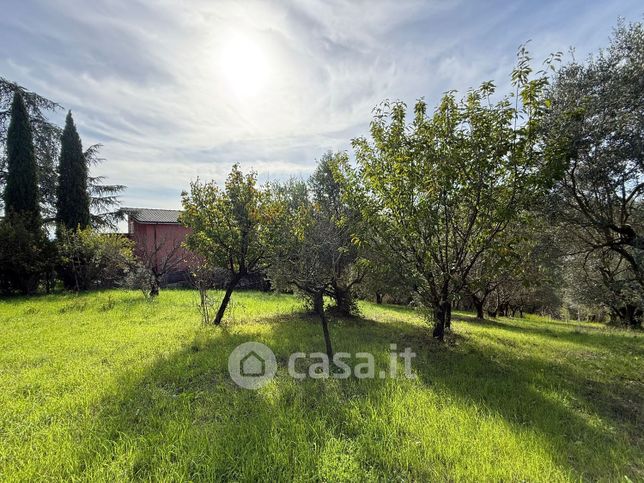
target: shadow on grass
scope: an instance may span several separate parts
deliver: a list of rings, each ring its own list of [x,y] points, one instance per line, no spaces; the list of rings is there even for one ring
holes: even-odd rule
[[[102,441],[99,452],[91,445],[82,459],[84,471],[91,477],[109,476],[118,467],[120,477],[140,479],[238,479],[249,480],[334,479],[338,470],[353,476],[390,476],[396,474],[408,479],[433,479],[450,477],[448,462],[441,467],[441,454],[433,455],[435,467],[397,463],[388,456],[397,452],[396,439],[408,437],[392,419],[391,426],[369,434],[370,427],[356,423],[355,408],[369,421],[389,418],[392,381],[334,380],[293,381],[284,368],[290,352],[323,350],[322,332],[316,317],[293,314],[263,319],[271,328],[270,332],[241,334],[225,328],[215,329],[207,336],[199,336],[189,346],[167,358],[161,359],[140,376],[125,378],[120,391],[100,404],[92,433]],[[595,451],[601,448],[618,449],[617,431],[627,430],[631,444],[638,445],[642,410],[613,406],[609,396],[616,388],[587,380],[567,366],[528,357],[518,359],[481,346],[463,336],[452,335],[447,345],[431,340],[429,328],[403,323],[384,323],[364,318],[334,319],[331,332],[337,351],[382,348],[387,352],[389,343],[411,347],[419,355],[413,364],[419,383],[438,397],[502,417],[517,432],[534,431],[544,438],[549,456],[558,468],[577,477],[615,477]],[[276,383],[259,392],[240,389],[228,378],[227,357],[238,344],[251,340],[263,341],[274,349],[280,366]],[[357,441],[369,441],[381,450],[363,451]],[[515,330],[504,323],[479,322],[505,330]],[[611,424],[599,425],[592,419],[597,413]],[[630,392],[625,398],[641,402],[641,396]],[[620,456],[626,460],[635,456],[627,451]],[[625,462],[620,460],[611,462],[620,469]],[[328,445],[340,441],[334,451]]]
[[[519,334],[528,334],[592,347],[600,349],[615,350],[636,350],[641,347],[641,343],[634,338],[635,333],[624,329],[600,329],[592,327],[569,325],[560,322],[555,324],[550,322],[541,324],[537,322],[517,320],[508,322],[501,319],[480,319],[472,316],[454,315],[453,320],[480,326],[492,328]],[[554,327],[548,328],[551,323]],[[644,352],[640,351],[644,357]]]

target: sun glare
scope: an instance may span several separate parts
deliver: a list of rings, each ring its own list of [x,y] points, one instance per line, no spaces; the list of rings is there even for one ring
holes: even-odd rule
[[[232,91],[239,97],[249,97],[258,94],[266,82],[268,69],[267,64],[266,53],[258,45],[247,38],[240,36],[235,36],[228,41],[224,46],[221,58],[221,66],[224,76]]]

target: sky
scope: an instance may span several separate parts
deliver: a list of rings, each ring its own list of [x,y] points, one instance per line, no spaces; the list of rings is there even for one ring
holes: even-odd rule
[[[194,180],[223,182],[233,163],[257,172],[261,181],[309,175],[322,154],[329,150],[351,151],[351,138],[367,134],[374,107],[387,99],[412,103],[421,96],[433,108],[443,92],[453,89],[463,92],[489,79],[506,89],[518,46],[528,40],[537,68],[550,52],[574,50],[579,60],[606,44],[619,16],[629,21],[643,20],[642,0],[594,1],[554,1],[362,0],[260,1],[156,0],[0,0],[0,75],[71,109],[85,147],[100,142],[105,162],[93,171],[127,187],[121,198],[123,206],[180,208],[180,194]],[[62,126],[65,111],[52,115]]]

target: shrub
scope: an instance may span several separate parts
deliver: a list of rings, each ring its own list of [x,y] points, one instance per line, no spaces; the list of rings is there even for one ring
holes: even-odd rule
[[[54,253],[52,243],[48,240],[43,231],[34,231],[22,217],[14,214],[7,217],[0,222],[0,290],[4,293],[20,292],[29,294],[36,291],[43,275],[51,265],[50,261]]]
[[[127,288],[141,291],[146,299],[152,296],[155,285],[155,276],[151,269],[150,269],[143,264],[139,262],[129,271],[125,280],[125,284]]]
[[[118,234],[108,234],[100,233],[91,228],[75,230],[69,230],[61,227],[59,233],[59,258],[58,273],[66,288],[76,290],[87,290],[93,288],[106,288],[115,286],[122,282],[135,264],[132,241]]]

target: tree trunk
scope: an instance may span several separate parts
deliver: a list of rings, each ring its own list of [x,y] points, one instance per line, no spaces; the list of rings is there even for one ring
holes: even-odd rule
[[[504,317],[506,317],[508,314],[508,304],[504,302],[499,305],[498,311],[498,315]]]
[[[160,289],[160,282],[159,278],[155,273],[152,278],[152,282],[150,291],[149,296],[151,297],[155,297],[159,295]]]
[[[478,320],[479,319],[484,319],[484,305],[482,301],[477,298],[478,299],[473,299],[473,303],[475,307]]]
[[[314,307],[320,310],[315,312],[320,316],[320,318],[322,325],[326,349],[326,352],[330,362],[332,361],[333,357],[333,352],[327,318],[324,310],[323,297],[323,293],[315,293],[314,300]]]
[[[449,301],[445,301],[445,307],[444,311],[445,315],[445,328],[451,330],[451,324],[452,306],[450,302]]]
[[[470,297],[470,298],[475,308],[478,320],[479,319],[484,319],[484,306],[485,300],[484,298],[480,298],[476,295],[472,293],[471,292]]]
[[[351,291],[335,285],[333,288],[333,294],[337,309],[339,313],[347,315],[352,315],[353,309],[353,299]]]
[[[383,294],[378,292],[377,291],[375,295],[376,299],[376,303],[378,304],[382,304],[383,300]]]
[[[202,322],[207,325],[210,320],[209,313],[209,307],[207,289],[205,285],[199,285],[198,289],[200,297],[200,309],[202,317]]]
[[[626,323],[629,328],[636,328],[641,326],[640,312],[635,305],[630,304],[625,306],[624,310],[622,311],[624,315],[622,318],[624,319]]]
[[[436,320],[432,336],[440,341],[444,340],[445,325],[446,319],[446,305],[445,301],[441,301],[437,306],[435,306],[434,312]]]
[[[324,311],[324,306],[323,293],[318,295],[316,292],[313,296],[312,300],[313,304],[313,312],[318,315],[321,315]]]
[[[217,313],[213,322],[214,325],[220,325],[224,315],[227,306],[230,300],[233,291],[236,286],[241,278],[242,277],[236,274],[230,281],[227,286],[225,294]]]

